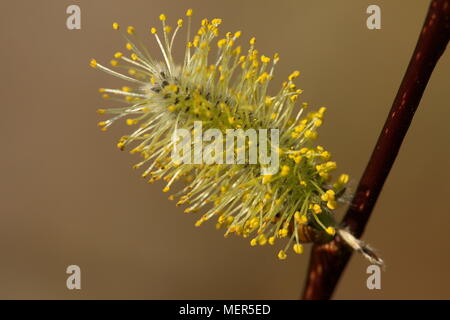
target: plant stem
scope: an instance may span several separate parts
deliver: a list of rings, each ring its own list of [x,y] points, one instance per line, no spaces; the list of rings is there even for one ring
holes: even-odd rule
[[[433,0],[429,7],[427,16],[406,72],[367,166],[362,176],[351,204],[342,222],[342,226],[348,227],[350,231],[357,239],[361,237],[387,177],[395,160],[433,70],[440,57],[444,52],[450,36],[450,0]],[[338,236],[331,242],[326,244],[313,246],[303,299],[330,299],[339,280],[351,256],[352,252]]]

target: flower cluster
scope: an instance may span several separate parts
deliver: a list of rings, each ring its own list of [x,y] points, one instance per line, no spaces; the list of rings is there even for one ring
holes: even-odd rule
[[[116,52],[109,68],[92,59],[91,66],[127,81],[133,84],[119,89],[99,89],[105,99],[121,101],[122,106],[117,108],[99,109],[97,113],[112,115],[109,119],[98,123],[104,131],[120,118],[136,128],[129,134],[119,139],[117,146],[122,150],[130,148],[130,153],[140,153],[143,158],[134,168],[144,167],[142,175],[152,182],[162,179],[166,182],[163,192],[170,192],[177,180],[185,180],[186,186],[168,197],[172,200],[177,199],[177,205],[186,205],[185,213],[202,210],[203,214],[196,223],[196,227],[216,216],[218,228],[225,228],[225,236],[234,234],[250,238],[250,245],[273,245],[279,238],[287,238],[284,248],[278,252],[279,259],[285,259],[290,246],[297,255],[303,252],[302,242],[331,240],[335,233],[335,221],[333,215],[349,177],[344,173],[333,182],[331,174],[336,168],[336,163],[330,160],[330,153],[320,146],[314,145],[318,127],[322,125],[325,108],[305,114],[309,104],[297,102],[302,92],[294,82],[301,72],[294,70],[275,95],[268,95],[268,86],[280,57],[276,54],[271,58],[260,54],[255,48],[255,38],[251,38],[246,51],[236,44],[242,32],[228,33],[218,40],[221,19],[202,20],[200,27],[191,39],[190,34],[192,9],[186,12],[188,36],[183,63],[174,63],[172,52],[175,37],[186,22],[179,18],[174,28],[168,25],[165,15],[161,13],[162,31],[152,27],[149,31],[161,49],[162,62],[150,54],[137,35],[134,27],[129,26],[124,30],[115,22],[112,29],[121,31],[126,39],[126,53]],[[177,127],[193,130],[195,121],[201,121],[203,128],[216,128],[224,132],[228,129],[268,128],[279,130],[279,147],[271,152],[278,152],[280,170],[274,175],[261,174],[261,166],[253,164],[181,164],[171,159],[173,144],[172,134]],[[214,47],[217,55],[210,54]]]

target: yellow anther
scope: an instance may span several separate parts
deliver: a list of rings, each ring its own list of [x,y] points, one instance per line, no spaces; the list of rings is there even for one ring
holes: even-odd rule
[[[97,61],[95,59],[91,59],[90,62],[90,66],[94,68],[96,68],[97,64]]]
[[[126,119],[126,124],[132,126],[130,125],[134,125],[137,124],[138,120],[134,119]]]
[[[270,117],[272,119],[270,120],[274,120],[278,117],[278,113],[272,113]]]
[[[126,43],[126,46],[125,46],[127,50],[132,50],[133,48],[132,44],[130,43]]]
[[[326,230],[327,234],[332,235],[332,236],[335,235],[336,232],[334,228],[330,226],[331,227],[327,227]]]
[[[218,41],[217,44],[218,47],[221,48],[226,44],[227,40],[226,39],[222,39]]]
[[[178,27],[182,27],[183,23],[183,20],[182,19],[178,19],[177,23]]]
[[[176,108],[174,105],[170,105],[167,109],[169,110],[167,111],[173,112],[177,109]]]
[[[270,62],[270,58],[263,55],[261,57],[261,61],[264,63],[269,63]]]
[[[131,35],[135,33],[135,28],[132,26],[128,26],[127,29],[127,33]]]
[[[284,250],[280,250],[278,254],[278,259],[283,260],[285,260],[287,257],[287,255]]]
[[[325,163],[326,168],[328,171],[335,170],[337,167],[336,162],[332,161],[329,161]]]
[[[318,135],[316,131],[306,130],[304,134],[306,138],[310,139],[314,139],[317,138]]]
[[[116,22],[115,21],[112,25],[113,29],[115,30],[119,30],[120,27],[118,23]]]
[[[116,52],[114,55],[115,58],[118,59],[122,57],[124,55],[120,52]]]
[[[105,126],[107,123],[105,121],[101,121],[100,123],[99,121],[97,125],[100,126]]]
[[[308,219],[306,215],[302,215],[299,220],[298,223],[301,224],[306,224],[308,221]]]
[[[288,234],[288,230],[283,228],[284,229],[280,229],[278,232],[278,236],[281,238],[283,238],[287,236]]]
[[[165,21],[166,19],[166,18],[165,14],[160,14],[159,18],[161,21]]]
[[[171,27],[169,26],[165,26],[164,29],[165,34],[166,33],[170,33],[171,29]]]
[[[257,244],[257,240],[258,239],[254,238],[250,241],[250,245],[252,246],[256,246]]]
[[[290,168],[289,166],[285,165],[281,168],[281,176],[287,176],[289,174]]]
[[[135,61],[138,60],[138,55],[136,53],[132,53],[131,55],[131,59]]]
[[[272,175],[263,175],[262,179],[262,183],[265,184],[269,183],[271,181],[272,177]]]
[[[264,234],[261,234],[258,238],[258,243],[261,247],[262,246],[266,245],[268,241],[266,237],[265,238]]]
[[[307,153],[309,150],[307,147],[304,147],[300,149],[300,153],[303,154]]]
[[[322,193],[321,200],[323,201],[327,201],[334,200],[335,198],[335,193],[334,191],[330,189],[331,190],[327,190],[323,195]]]
[[[224,215],[220,215],[222,216],[219,216],[218,221],[218,223],[222,224],[223,223],[224,223],[226,219]]]
[[[315,120],[314,121],[314,126],[319,127],[322,125],[322,120],[318,119],[317,119]]]
[[[192,17],[193,11],[192,9],[188,9],[186,12],[186,16],[190,17],[191,15]]]
[[[327,207],[332,210],[336,209],[337,207],[337,202],[334,200],[329,200],[327,203]]]
[[[110,64],[113,66],[117,66],[118,65],[118,61],[113,59],[113,60],[110,61]]]
[[[256,38],[254,37],[252,37],[249,42],[251,44],[249,45],[254,45],[256,42]]]
[[[334,200],[335,198],[335,194],[334,190],[330,190],[332,189],[328,190],[327,189],[326,193],[328,197],[328,200]]]
[[[270,245],[274,245],[275,241],[276,238],[274,236],[270,236],[272,237],[269,237],[268,242]]]
[[[170,187],[166,186],[163,190],[163,192],[166,192],[170,191]]]
[[[293,80],[299,76],[300,74],[300,72],[298,71],[294,71],[293,74],[292,72],[290,76],[289,74],[288,80],[292,81]]]
[[[102,95],[103,100],[104,99],[108,99],[109,97],[109,95],[105,93],[105,94]]]
[[[212,20],[211,23],[216,26],[220,25],[222,23],[222,19],[216,18]]]
[[[97,112],[99,114],[105,114],[106,113],[106,109],[98,109]]]
[[[339,183],[343,184],[347,184],[349,180],[349,175],[347,174],[341,174],[338,180]]]
[[[157,33],[157,29],[153,27],[152,27],[150,31],[151,31],[152,34],[156,34]]]
[[[274,59],[274,63],[277,63],[278,62],[280,58],[279,59],[279,54],[277,53],[275,53],[273,59]]]
[[[202,226],[200,225],[204,222],[202,221],[204,220],[200,219],[195,222],[195,226],[197,227]],[[184,211],[186,212],[184,213],[189,213],[190,211],[189,209],[188,211],[189,208]]]
[[[233,54],[235,55],[239,55],[241,52],[241,47],[239,46],[237,47],[233,50]]]
[[[303,131],[305,129],[305,125],[301,124],[301,125],[295,127],[294,130],[295,132],[299,133]]]
[[[125,145],[124,142],[119,142],[118,141],[117,146],[120,150],[123,150]]]
[[[321,157],[325,160],[326,160],[330,159],[331,155],[328,151],[325,151],[321,153]]]
[[[294,102],[298,99],[298,95],[293,95],[290,97],[290,101],[292,102]]]
[[[303,246],[301,244],[297,243],[295,245],[294,243],[293,250],[296,254],[302,254],[303,252]]]
[[[242,33],[240,32],[242,31],[237,31],[236,33],[235,31],[234,38],[236,38],[236,39],[240,37]]]
[[[312,207],[312,211],[313,209],[314,213],[319,214],[322,212],[322,209],[320,205],[316,204],[315,203]]]

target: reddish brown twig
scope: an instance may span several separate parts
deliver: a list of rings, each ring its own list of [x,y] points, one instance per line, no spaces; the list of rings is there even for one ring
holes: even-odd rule
[[[375,204],[400,148],[433,70],[437,62],[444,51],[449,40],[450,30],[450,0],[433,0],[430,5],[429,10],[415,49],[391,109],[368,164],[359,183],[356,193],[342,223],[359,239],[362,235]],[[312,250],[310,264],[303,296],[304,299],[329,299],[332,295],[338,281],[350,258],[352,253],[338,236],[331,242],[324,245],[314,245]]]

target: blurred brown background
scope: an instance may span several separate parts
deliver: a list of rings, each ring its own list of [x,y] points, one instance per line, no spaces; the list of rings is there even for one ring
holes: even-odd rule
[[[277,261],[274,248],[251,248],[247,241],[237,238],[224,239],[211,223],[198,229],[193,226],[196,217],[183,214],[161,191],[162,184],[149,185],[130,167],[138,158],[118,151],[114,144],[127,128],[121,124],[104,133],[95,124],[103,118],[94,111],[105,104],[97,92],[98,87],[118,86],[124,83],[88,67],[91,56],[106,64],[116,50],[123,50],[124,40],[111,29],[111,23],[132,24],[147,35],[149,26],[159,24],[158,15],[163,11],[172,23],[192,6],[196,25],[204,17],[223,17],[222,32],[243,30],[243,42],[256,35],[259,51],[268,55],[279,52],[281,57],[273,89],[294,69],[302,70],[299,86],[306,91],[302,98],[312,106],[329,106],[325,124],[321,129],[320,142],[330,149],[341,171],[351,174],[354,187],[363,171],[405,70],[424,19],[429,1],[330,1],[199,1],[86,1],[52,0],[30,1],[19,0],[4,2],[0,15],[2,115],[0,121],[2,144],[0,195],[0,298],[46,298],[233,299],[298,299],[304,281],[309,251],[302,257],[292,255],[285,261]],[[450,298],[449,193],[449,83],[450,55],[447,51],[435,70],[397,160],[380,198],[364,238],[380,251],[388,266],[382,277],[382,290],[369,291],[366,287],[366,260],[354,255],[334,298],[389,299]],[[67,291],[65,268],[72,264],[80,265],[82,272],[82,290]],[[366,28],[366,7],[376,3],[382,8],[382,29],[374,32]],[[66,29],[66,9],[71,3],[81,6],[82,30]],[[149,41],[151,50],[156,50],[155,44]]]

